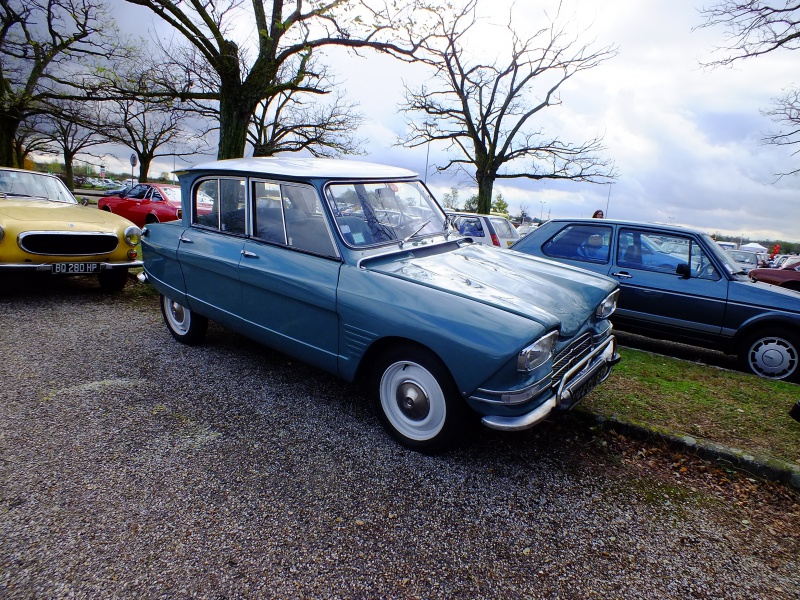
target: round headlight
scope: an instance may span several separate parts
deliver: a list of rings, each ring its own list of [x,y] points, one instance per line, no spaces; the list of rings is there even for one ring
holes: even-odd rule
[[[124,237],[127,244],[131,246],[136,246],[140,242],[141,234],[141,230],[136,226],[129,226],[124,233]]]
[[[0,242],[2,242],[4,238],[5,234],[4,228],[1,225],[0,228]]]

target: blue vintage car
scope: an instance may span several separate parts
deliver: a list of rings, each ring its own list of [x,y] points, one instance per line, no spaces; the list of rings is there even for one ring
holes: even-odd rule
[[[162,294],[161,307],[173,338],[186,343],[200,342],[210,319],[276,349],[348,380],[366,382],[382,424],[393,437],[408,447],[425,452],[438,451],[456,441],[476,412],[486,426],[504,431],[529,428],[557,410],[567,410],[608,375],[618,356],[609,317],[615,309],[618,286],[613,280],[582,270],[470,242],[451,228],[445,214],[413,171],[363,162],[298,158],[256,158],[220,161],[196,166],[179,174],[183,203],[182,220],[145,227],[142,243],[146,279]]]
[[[752,281],[722,248],[708,234],[676,226],[598,219],[555,219],[545,223],[512,246],[513,250],[535,256],[557,260],[616,278],[621,286],[619,305],[613,320],[620,330],[717,349],[737,355],[742,366],[761,377],[800,382],[800,293]]]

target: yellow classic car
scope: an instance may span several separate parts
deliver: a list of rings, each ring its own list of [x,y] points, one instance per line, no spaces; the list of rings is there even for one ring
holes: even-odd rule
[[[60,179],[52,175],[19,169],[0,168],[0,274],[14,272],[44,272],[55,276],[72,275],[97,275],[101,288],[107,291],[120,291],[127,282],[128,269],[142,266],[136,248],[142,231],[124,217],[80,205]]]

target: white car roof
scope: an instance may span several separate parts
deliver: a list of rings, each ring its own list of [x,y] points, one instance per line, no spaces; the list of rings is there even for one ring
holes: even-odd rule
[[[265,175],[296,177],[316,177],[336,179],[392,179],[416,177],[418,173],[402,168],[362,161],[325,158],[295,157],[251,157],[246,158],[222,160],[204,163],[192,166],[187,171],[207,170],[240,172],[241,171]]]

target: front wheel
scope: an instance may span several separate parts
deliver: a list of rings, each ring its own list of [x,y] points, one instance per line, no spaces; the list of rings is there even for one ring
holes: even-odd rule
[[[798,382],[800,378],[800,342],[795,334],[790,332],[771,330],[766,330],[749,336],[740,347],[739,358],[742,367],[755,374],[768,379]]]
[[[461,398],[447,369],[433,353],[423,348],[405,346],[387,351],[378,362],[372,376],[371,389],[375,410],[382,425],[393,438],[408,448],[425,453],[439,452],[453,445],[463,434],[469,411]]]
[[[178,341],[185,344],[191,345],[199,343],[204,337],[206,333],[208,325],[207,318],[192,312],[190,309],[183,306],[177,302],[161,294],[160,302],[162,313],[168,329],[173,337]]]

